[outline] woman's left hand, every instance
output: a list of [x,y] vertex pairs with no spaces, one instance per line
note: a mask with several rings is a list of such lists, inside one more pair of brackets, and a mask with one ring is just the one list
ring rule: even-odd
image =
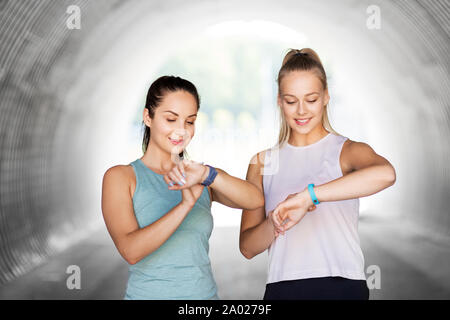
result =
[[278,204],[274,211],[278,218],[282,223],[281,227],[283,231],[282,234],[296,224],[306,215],[307,211],[312,211],[316,209],[316,207],[312,201],[312,200],[307,189],[306,189],[301,192],[294,194],[289,195],[285,200]]
[[178,162],[176,166],[168,173],[164,175],[164,179],[169,186],[168,188],[171,190],[179,190],[190,187],[196,184],[200,184],[204,180],[207,175],[209,168],[206,166],[200,163],[185,159]]

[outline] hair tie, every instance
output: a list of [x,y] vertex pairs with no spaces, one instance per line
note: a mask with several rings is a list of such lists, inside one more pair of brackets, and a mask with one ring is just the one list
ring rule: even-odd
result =
[[298,56],[306,55],[306,53],[301,52],[297,52],[293,55]]

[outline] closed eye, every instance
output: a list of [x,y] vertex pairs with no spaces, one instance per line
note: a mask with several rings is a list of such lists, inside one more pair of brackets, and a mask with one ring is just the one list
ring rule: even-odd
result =
[[[167,119],[168,122],[175,122],[176,120],[171,119]],[[187,122],[188,124],[192,125],[195,123],[193,122]]]

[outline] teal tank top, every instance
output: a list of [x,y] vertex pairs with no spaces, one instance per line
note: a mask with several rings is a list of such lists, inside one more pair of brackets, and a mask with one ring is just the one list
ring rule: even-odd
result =
[[[154,300],[165,299],[173,300],[178,299],[194,300],[218,299],[216,282],[213,277],[209,256],[209,240],[213,226],[213,218],[211,212],[211,202],[208,190],[205,186],[199,199],[173,234],[156,250],[135,264],[129,266],[127,287],[124,299]],[[162,175],[156,173],[146,166],[139,158],[130,163],[134,170],[136,178],[136,186],[133,198],[134,213],[140,228],[149,225],[163,216],[182,200],[181,190],[170,190]]]

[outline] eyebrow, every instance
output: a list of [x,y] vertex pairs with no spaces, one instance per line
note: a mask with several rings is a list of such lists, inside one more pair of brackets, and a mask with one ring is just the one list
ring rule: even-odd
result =
[[[312,92],[304,95],[307,96],[314,94],[321,94],[317,92]],[[295,95],[289,94],[282,94],[282,96],[291,96],[297,98]]]
[[[178,114],[172,111],[168,110],[163,112],[168,112],[173,114],[177,116],[180,116]],[[197,114],[193,114],[189,116],[188,115],[188,119],[190,117],[197,116]]]

